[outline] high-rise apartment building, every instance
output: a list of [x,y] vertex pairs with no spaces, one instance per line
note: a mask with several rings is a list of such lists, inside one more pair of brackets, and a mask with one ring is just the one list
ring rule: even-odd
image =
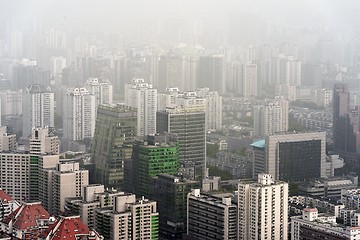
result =
[[222,113],[223,109],[222,104],[222,98],[217,91],[211,91],[210,92],[208,88],[197,89],[197,97],[206,99],[205,105],[206,121],[206,130],[208,131],[212,131],[221,130],[222,126]]
[[96,97],[89,92],[86,88],[71,88],[66,91],[64,96],[63,115],[63,127],[64,133],[62,138],[75,141],[83,140],[86,138],[92,138],[94,134],[95,127],[96,105]]
[[95,210],[99,208],[113,207],[114,203],[114,196],[124,195],[124,192],[118,191],[113,189],[109,189],[105,190],[104,185],[97,184],[93,184],[84,187],[84,194],[80,197],[70,197],[65,199],[65,210],[66,214],[71,215],[79,215],[84,223],[90,228],[94,228],[95,224]]
[[[109,106],[101,105],[98,109],[97,119],[96,123],[95,136],[93,140],[91,158],[95,166],[95,176],[98,182],[102,184],[106,187],[123,188],[124,186],[124,173],[125,175],[128,167],[131,167],[132,146],[136,139],[137,113],[134,109],[120,105],[114,106]],[[133,177],[132,176],[128,176],[127,180]]]
[[133,148],[133,153],[132,160],[133,158],[134,177],[135,193],[140,196],[149,197],[149,181],[151,177],[154,177],[160,174],[169,174],[173,175],[178,173],[179,167],[179,146],[177,141],[176,136],[168,134],[164,134],[162,135],[148,135],[144,141],[140,141],[136,143]]
[[288,101],[281,97],[277,97],[272,100],[267,100],[264,105],[259,105],[254,107],[254,136],[265,136],[270,135],[281,132],[286,132],[288,129],[288,121],[289,105]]
[[135,195],[126,193],[114,197],[114,206],[112,207],[102,208],[95,210],[95,229],[106,239],[130,239],[134,240],[139,239],[158,239],[158,219],[159,215],[156,208],[156,202],[145,199],[136,200]]
[[0,187],[15,199],[19,201],[23,201],[38,200],[38,156],[33,156],[27,153],[21,152],[18,153],[15,152],[11,153],[0,153],[0,163],[1,175]]
[[166,132],[177,135],[179,146],[179,159],[181,164],[185,164],[188,163],[193,164],[195,171],[195,176],[205,176],[206,160],[205,140],[206,132],[205,113],[203,105],[194,105],[187,107],[179,106],[167,108],[165,111],[157,111],[157,131],[161,133]]
[[31,85],[27,88],[26,88],[23,94],[23,130],[22,137],[27,138],[31,133],[31,129],[35,127],[54,127],[54,112],[55,108],[54,101],[54,92],[50,88],[46,88],[41,85]]
[[49,129],[47,128],[33,128],[32,131],[30,139],[30,154],[36,155],[49,154],[55,155],[59,154],[60,150],[59,149],[60,142],[57,136],[56,136],[51,133],[49,133]]
[[326,154],[325,150],[326,142],[326,132],[314,132],[312,133],[301,133],[297,134],[293,133],[285,134],[271,135],[266,137],[265,141],[256,142],[252,144],[254,151],[254,178],[258,174],[264,172],[271,174],[276,180],[289,181],[302,181],[314,178],[325,177],[326,175]]
[[75,162],[61,162],[57,164],[57,168],[52,173],[52,179],[51,177],[52,185],[52,214],[59,215],[64,212],[65,198],[70,197],[77,197],[82,196],[83,192],[83,188],[88,185],[89,174],[88,170],[84,170],[79,168],[79,163]]
[[125,105],[132,107],[137,109],[137,136],[144,136],[150,134],[156,134],[156,122],[157,100],[157,89],[153,89],[152,84],[145,83],[144,79],[133,79],[131,83],[125,85]]
[[93,95],[95,95],[96,99],[96,108],[101,104],[107,104],[111,105],[113,102],[113,87],[109,80],[106,79],[90,78],[85,82],[85,88]]
[[230,196],[222,197],[217,197],[217,196],[201,194],[199,189],[195,189],[190,193],[188,194],[187,203],[187,236],[207,240],[223,239],[234,240],[238,239],[237,232],[237,207],[235,203],[232,203]]
[[259,174],[258,178],[258,182],[240,182],[238,185],[238,213],[237,217],[238,221],[238,239],[244,240],[253,239],[272,239],[270,240],[288,239],[288,183],[275,181],[270,174]]

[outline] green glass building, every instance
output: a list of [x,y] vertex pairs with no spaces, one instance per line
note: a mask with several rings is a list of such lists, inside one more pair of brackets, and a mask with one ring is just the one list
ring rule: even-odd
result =
[[[133,108],[126,107],[122,105],[110,106],[100,105],[98,109],[95,132],[91,149],[92,149],[91,157],[92,161],[95,165],[95,177],[97,182],[103,184],[105,187],[129,190],[123,187],[128,186],[132,183],[125,183],[126,179],[131,179],[132,155],[132,147],[136,138],[136,127],[137,123],[136,112]],[[129,176],[124,175],[129,174]]]
[[148,197],[149,182],[149,178],[156,176],[163,173],[170,174],[176,174],[179,169],[179,146],[175,135],[165,134],[163,135],[151,135],[147,136],[145,141],[140,141],[136,143],[133,149],[134,172],[134,176],[135,190],[137,195],[142,196]]

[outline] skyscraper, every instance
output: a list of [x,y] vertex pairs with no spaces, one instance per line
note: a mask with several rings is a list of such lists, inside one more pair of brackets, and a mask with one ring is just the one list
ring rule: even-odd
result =
[[153,89],[152,84],[145,83],[144,79],[133,79],[131,83],[125,85],[125,105],[132,107],[137,109],[137,136],[144,136],[150,134],[156,134],[156,122],[157,100],[157,89]]
[[239,234],[238,239],[244,240],[253,239],[264,239],[279,240],[279,239],[288,240],[288,183],[275,181],[270,174],[259,174],[258,178],[258,182],[240,182],[238,185],[238,232]]
[[350,111],[350,97],[347,84],[339,83],[334,85],[333,94],[333,147],[335,152],[343,152],[352,151],[349,147],[350,143],[349,141],[350,139],[349,133],[350,133],[349,111]]
[[75,141],[82,140],[93,137],[95,126],[96,107],[95,104],[96,102],[95,95],[90,94],[90,92],[85,88],[70,88],[65,92],[64,99],[63,124],[64,134],[62,138]]
[[182,106],[170,107],[163,111],[157,111],[157,132],[168,132],[172,134],[176,134],[179,144],[179,157],[180,163],[184,165],[185,163],[193,164],[195,172],[195,176],[205,176],[206,161],[205,138],[206,134],[205,115],[204,106],[200,105],[195,105],[187,107]]
[[23,96],[23,137],[26,138],[31,134],[31,129],[35,127],[42,127],[40,128],[49,127],[54,127],[54,106],[55,108],[54,99],[54,92],[50,88],[46,88],[41,85],[31,85],[25,89]]
[[[135,109],[119,105],[115,106],[100,105],[98,109],[95,132],[95,136],[93,140],[91,158],[95,165],[95,176],[98,182],[102,184],[106,187],[123,188],[124,186],[124,174],[126,174],[127,166],[131,167],[132,146],[135,141],[136,137],[137,114]],[[132,178],[132,176],[128,176],[127,179]]]
[[95,104],[96,108],[101,104],[110,104],[110,106],[113,102],[113,87],[111,83],[106,79],[90,78],[86,81],[85,86],[85,88],[93,95],[95,95],[96,99],[96,100]]

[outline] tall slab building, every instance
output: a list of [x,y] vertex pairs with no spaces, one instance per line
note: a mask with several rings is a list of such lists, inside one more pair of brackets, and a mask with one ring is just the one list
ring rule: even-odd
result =
[[[127,169],[131,169],[131,161],[133,145],[136,138],[137,114],[134,109],[120,105],[112,106],[101,105],[98,109],[94,139],[93,138],[91,158],[95,166],[95,175],[97,182],[102,184],[106,187],[111,187],[121,189],[124,187],[124,176],[126,173]],[[131,178],[131,175],[126,178]]]
[[206,167],[206,136],[205,111],[202,105],[187,106],[189,107],[179,106],[169,107],[164,111],[157,111],[157,130],[159,133],[166,132],[177,135],[179,146],[179,159],[181,164],[184,165],[192,164],[194,167],[194,177],[199,176],[204,176]]

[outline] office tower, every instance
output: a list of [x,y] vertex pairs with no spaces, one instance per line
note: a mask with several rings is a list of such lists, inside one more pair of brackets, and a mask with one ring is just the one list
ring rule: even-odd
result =
[[27,88],[26,88],[23,94],[23,132],[22,134],[23,138],[27,138],[31,133],[31,129],[39,127],[43,128],[46,127],[54,127],[54,92],[50,88],[46,88],[41,85],[31,85]]
[[167,174],[160,174],[156,177],[151,177],[149,181],[149,198],[157,202],[157,207],[159,214],[159,231],[160,237],[167,239],[176,239],[186,232],[187,212],[187,196],[193,189],[201,187],[200,186],[199,182]]
[[[101,105],[98,109],[97,119],[96,123],[95,136],[93,140],[91,158],[95,166],[95,175],[97,182],[102,184],[106,187],[121,188],[125,187],[124,182],[124,176],[127,165],[131,167],[132,146],[136,139],[137,111],[131,108],[119,105],[115,106],[109,106]],[[128,179],[132,177],[128,175]]]
[[113,197],[115,203],[113,207],[95,209],[95,229],[106,239],[158,239],[158,219],[159,215],[156,209],[156,202],[145,199],[144,198],[137,200],[134,194],[124,194]]
[[257,65],[252,63],[249,63],[244,66],[244,74],[243,85],[242,90],[243,88],[243,94],[241,94],[245,97],[256,97],[258,94],[258,76],[257,78],[258,72]]
[[168,134],[164,134],[162,135],[148,135],[144,141],[140,141],[134,144],[133,150],[133,154],[132,158],[133,160],[135,193],[140,196],[149,197],[149,183],[150,177],[153,177],[163,173],[164,174],[169,174],[173,175],[178,173],[179,167],[179,146],[177,141],[176,136]]
[[208,88],[204,88],[202,89],[198,89],[197,92],[197,96],[200,98],[205,98],[206,100],[205,106],[206,120],[206,130],[209,131],[214,131],[221,130],[222,128],[222,113],[223,109],[222,104],[222,97],[215,91],[211,91],[210,92]]
[[350,109],[350,98],[347,84],[339,83],[334,85],[333,94],[333,144],[334,152],[342,154],[347,153],[360,153],[360,148],[358,143],[359,135],[359,116],[357,113],[359,110],[358,106],[354,109]]
[[224,60],[224,56],[220,54],[216,55],[217,54],[209,56],[200,56],[199,60],[198,69],[198,73],[197,86],[198,88],[207,87],[212,91],[217,91],[221,94],[225,92],[225,79]]
[[205,176],[206,162],[205,138],[206,134],[205,113],[203,105],[195,105],[187,107],[179,106],[168,108],[164,111],[157,111],[157,132],[167,132],[177,135],[179,146],[179,156],[180,164],[184,165],[187,164],[192,164],[193,166],[195,176],[189,176],[193,178],[194,177]]
[[0,126],[0,151],[13,151],[17,150],[17,144],[16,135],[14,134],[8,134],[7,131],[7,127],[5,126]]
[[238,229],[239,239],[247,240],[248,239],[270,239],[275,240],[284,239],[288,239],[288,183],[275,181],[270,174],[258,174],[258,182],[240,182],[238,185]]
[[230,196],[226,197],[219,197],[200,193],[200,189],[194,189],[188,196],[187,202],[188,206],[187,213],[187,235],[194,238],[211,240],[218,239],[225,239],[234,240],[238,239],[237,232],[237,208],[236,204],[232,203]]
[[284,132],[288,131],[288,122],[289,106],[289,102],[282,97],[276,97],[275,99],[267,100],[264,105],[258,105],[254,107],[254,136],[265,136],[274,134],[280,132]]
[[64,99],[63,122],[63,127],[64,131],[63,138],[66,139],[76,141],[83,140],[86,138],[92,138],[94,134],[95,127],[96,105],[95,106],[96,100],[95,96],[90,93],[87,89],[83,88],[70,88],[65,92]]
[[85,88],[93,95],[95,95],[96,99],[96,108],[101,104],[110,104],[110,106],[113,102],[113,87],[109,80],[106,79],[90,78],[85,82]]
[[357,240],[360,233],[360,230],[358,226],[354,227],[351,227],[340,224],[337,224],[337,220],[335,216],[327,214],[320,214],[316,208],[306,208],[302,210],[302,215],[298,216],[291,217],[291,240],[309,239],[318,240],[324,239],[335,240],[342,239]]
[[52,209],[51,213],[57,216],[64,212],[65,198],[70,197],[77,197],[82,196],[83,192],[83,187],[88,185],[89,174],[88,170],[83,170],[79,168],[79,163],[75,162],[61,162],[57,164],[57,168],[52,173],[52,179],[51,177],[52,185]]
[[2,152],[4,153],[0,153],[0,159],[1,175],[0,188],[1,188],[15,199],[20,201],[38,200],[38,156],[33,156],[29,154],[25,153],[6,153]]
[[327,170],[325,146],[326,146],[326,132],[314,132],[312,133],[301,133],[297,134],[293,133],[286,134],[272,135],[266,137],[265,142],[259,142],[253,143],[254,151],[256,150],[254,162],[254,177],[263,171],[272,175],[276,180],[287,181],[302,181],[315,178],[325,177]]
[[53,133],[49,133],[49,129],[46,127],[44,128],[33,128],[32,131],[30,139],[30,154],[36,155],[40,155],[47,154],[55,155],[59,154],[59,148],[60,142],[57,136],[53,135]]
[[145,83],[144,79],[133,79],[131,83],[125,85],[125,105],[132,107],[137,109],[137,136],[145,136],[149,134],[156,134],[156,122],[157,100],[157,89],[153,89],[152,84]]
[[4,120],[5,116],[12,115],[22,115],[23,110],[22,108],[23,100],[22,102],[23,94],[22,90],[13,91],[7,90],[6,91],[2,91],[0,92],[1,106],[1,112],[2,120]]

